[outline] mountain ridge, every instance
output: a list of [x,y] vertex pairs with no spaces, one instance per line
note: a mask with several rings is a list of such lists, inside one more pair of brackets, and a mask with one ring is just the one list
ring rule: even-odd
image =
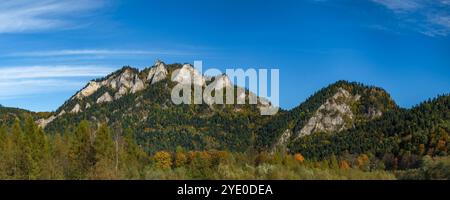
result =
[[[171,90],[178,84],[186,84],[190,75],[194,77],[193,83],[205,88],[216,88],[214,95],[225,92],[225,88],[233,88],[235,93],[234,100],[242,99],[248,101],[252,95],[256,98],[256,95],[243,88],[232,85],[228,77],[222,74],[215,77],[195,76],[200,74],[191,64],[168,64],[158,61],[150,68],[146,68],[140,71],[128,66],[114,72],[104,78],[93,80],[74,95],[59,108],[54,113],[51,118],[38,120],[38,124],[44,122],[46,132],[60,133],[72,128],[82,120],[88,120],[97,124],[106,123],[120,130],[132,129],[149,150],[156,150],[164,148],[173,149],[179,145],[194,149],[213,148],[218,149],[233,148],[240,151],[251,149],[256,127],[260,127],[269,117],[260,116],[261,109],[271,107],[270,103],[266,104],[263,99],[258,97],[258,104],[215,104],[204,98],[204,104],[186,104],[176,105],[171,100]],[[136,91],[132,89],[140,85]]]
[[[424,102],[410,109],[400,108],[384,89],[355,82],[341,80],[327,86],[316,92],[298,106],[289,110],[281,110],[275,116],[261,116],[259,111],[264,105],[260,97],[257,105],[244,104],[244,105],[190,104],[177,105],[170,101],[171,94],[170,90],[177,84],[185,82],[187,76],[196,73],[191,64],[166,64],[158,60],[153,66],[142,70],[126,66],[102,78],[92,80],[70,98],[53,113],[35,113],[23,110],[17,110],[0,107],[2,119],[10,124],[16,119],[30,114],[38,123],[46,123],[45,130],[49,133],[61,133],[73,131],[76,125],[84,120],[91,121],[94,127],[105,122],[120,134],[125,130],[132,130],[139,144],[148,152],[163,150],[174,150],[179,146],[189,150],[203,150],[207,149],[228,150],[239,152],[253,151],[274,153],[279,152],[300,153],[311,159],[322,159],[335,155],[341,155],[346,152],[352,154],[371,153],[380,158],[391,154],[401,158],[411,154],[424,154],[417,146],[434,155],[446,154],[447,150],[442,148],[450,143],[447,139],[450,125],[450,117],[443,112],[449,112],[448,94],[439,96],[433,100]],[[220,92],[229,87],[235,87],[235,98],[239,98],[240,94],[247,94],[246,100],[253,94],[246,90],[233,85],[227,76],[219,75],[215,77],[198,76],[194,83],[202,86],[211,85]],[[433,138],[439,135],[439,149],[436,141],[422,138]],[[430,118],[427,113],[436,113]],[[415,118],[425,118],[418,122]],[[415,138],[408,141],[404,138]],[[424,107],[432,107],[428,111]],[[381,148],[374,144],[382,144]],[[441,130],[437,135],[435,130]],[[414,132],[413,136],[407,132]]]
[[[145,89],[163,80],[170,78],[172,82],[183,84],[190,78],[192,78],[193,84],[205,87],[206,83],[217,91],[226,88],[235,87],[227,76],[222,74],[215,77],[206,77],[201,74],[191,65],[186,63],[182,65],[177,63],[168,65],[159,60],[153,66],[140,70],[129,66],[125,66],[118,70],[102,78],[93,80],[88,83],[55,111],[55,115],[47,119],[40,119],[38,122],[40,126],[44,128],[55,119],[67,113],[77,113],[89,108],[93,105],[99,103],[107,103],[118,99],[130,93],[136,93]],[[251,95],[255,95],[245,89],[237,87],[237,98],[250,98]],[[272,105],[264,105],[265,100],[258,97],[258,104],[262,110],[265,107],[269,107]],[[211,99],[204,99],[207,104],[210,104]],[[94,95],[96,99],[90,99],[91,95]],[[99,91],[104,92],[99,96],[97,92]],[[174,87],[172,83],[165,84]]]

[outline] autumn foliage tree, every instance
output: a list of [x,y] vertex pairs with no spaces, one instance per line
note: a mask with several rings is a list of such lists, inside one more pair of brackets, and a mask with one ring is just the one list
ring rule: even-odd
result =
[[369,170],[370,166],[370,161],[369,157],[365,154],[360,154],[357,158],[356,160],[358,168],[362,169],[360,170],[365,170],[365,171]]
[[298,153],[294,155],[295,160],[300,163],[303,163],[305,159],[304,158],[302,154]]
[[172,158],[170,153],[166,151],[159,151],[158,153],[157,151],[153,157],[153,159],[155,163],[155,167],[159,169],[166,170],[171,168],[172,164]]
[[347,161],[343,160],[341,160],[339,164],[339,168],[345,170],[350,169],[351,168]]

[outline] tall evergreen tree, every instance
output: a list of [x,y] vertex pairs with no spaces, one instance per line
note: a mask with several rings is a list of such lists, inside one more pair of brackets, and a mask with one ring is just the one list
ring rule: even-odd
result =
[[93,149],[93,141],[92,139],[93,135],[90,126],[90,122],[83,120],[76,128],[74,136],[71,140],[69,155],[70,164],[69,179],[85,179],[87,174],[90,169],[95,163],[95,155]]
[[14,163],[12,167],[13,177],[19,179],[32,179],[34,178],[30,172],[32,171],[33,167],[33,162],[31,152],[30,140],[25,135],[20,125],[20,123],[17,119],[12,128],[12,141],[13,149],[12,147],[13,157],[13,161]]
[[117,172],[115,166],[115,144],[112,138],[110,129],[108,128],[106,124],[101,124],[97,131],[93,147],[95,158],[95,164],[93,170],[92,178],[111,179],[117,178]]
[[136,179],[140,178],[140,171],[142,171],[147,163],[148,157],[147,153],[143,151],[141,147],[136,144],[136,140],[133,131],[130,129],[126,129],[124,134],[125,134],[121,142],[120,148],[119,159],[119,167],[122,172],[123,176],[128,179]]
[[7,170],[9,166],[7,165],[8,155],[9,152],[7,152],[8,150],[7,145],[9,138],[8,134],[8,130],[6,126],[4,125],[3,124],[0,128],[0,179],[4,179],[8,177]]
[[63,137],[59,134],[57,134],[53,137],[50,154],[51,159],[49,165],[51,165],[51,173],[50,175],[52,179],[63,179],[67,176],[69,175],[69,161],[68,157],[69,153],[69,143],[67,139],[69,137]]

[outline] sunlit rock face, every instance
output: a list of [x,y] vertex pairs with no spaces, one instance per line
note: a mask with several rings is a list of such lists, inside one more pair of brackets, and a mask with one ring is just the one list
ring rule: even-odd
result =
[[137,74],[136,73],[134,80],[134,84],[132,88],[131,89],[131,93],[133,93],[133,94],[140,91],[145,89],[144,81],[141,80]]
[[105,92],[102,96],[97,99],[96,103],[100,104],[101,103],[109,102],[113,101],[113,99],[109,93],[107,92]]
[[63,110],[57,115],[58,117],[64,115],[66,113],[65,110]]
[[313,133],[322,132],[330,133],[331,132],[339,132],[344,130],[350,127],[354,118],[354,114],[351,109],[351,105],[355,102],[359,100],[360,96],[358,95],[352,95],[347,91],[345,89],[339,88],[336,94],[335,94],[324,103],[319,108],[315,113],[308,121],[304,127],[297,133],[297,137],[302,137]]
[[126,94],[127,94],[130,89],[134,86],[134,79],[135,75],[130,69],[126,69],[125,71],[120,74],[116,80],[116,88],[120,88],[119,89],[115,94],[113,98],[118,99],[122,97]]
[[91,95],[97,91],[102,85],[100,83],[93,81],[91,81],[87,86],[76,94],[75,97],[79,99],[84,99],[82,98],[87,97]]
[[160,61],[157,61],[154,66],[149,71],[149,72],[147,76],[147,81],[148,81],[152,84],[154,84],[166,78],[168,74],[168,72],[166,68],[164,63]]
[[71,109],[70,113],[77,113],[81,112],[81,106],[78,104],[76,104],[72,110]]
[[52,116],[47,119],[40,119],[36,121],[36,123],[39,127],[44,128],[50,123],[57,118],[54,116]]
[[121,87],[131,88],[134,84],[134,79],[135,75],[130,69],[126,69],[123,73],[121,73],[118,79],[118,85],[119,89]]
[[202,74],[191,65],[190,64],[186,64],[180,69],[175,71],[173,76],[172,81],[177,82],[183,84],[191,84],[200,86],[204,86],[206,82],[206,81]]

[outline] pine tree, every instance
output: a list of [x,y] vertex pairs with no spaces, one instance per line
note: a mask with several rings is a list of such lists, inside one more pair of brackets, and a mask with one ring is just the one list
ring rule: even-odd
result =
[[105,125],[107,124],[102,124],[97,131],[93,147],[95,155],[95,165],[92,174],[91,173],[92,178],[99,179],[97,178],[104,179],[113,179],[117,177],[117,172],[115,166],[115,144],[112,138],[110,129]]
[[147,163],[147,153],[143,151],[143,149],[138,146],[135,141],[135,137],[133,131],[130,129],[126,129],[124,134],[125,134],[121,141],[116,141],[120,143],[119,160],[119,168],[125,178],[130,179],[136,179],[140,178],[140,171],[142,171]]
[[5,125],[1,125],[3,126],[0,126],[0,150],[3,150],[7,135],[7,131],[8,131],[7,127]]
[[4,125],[3,124],[0,128],[0,179],[4,179],[8,178],[8,174],[7,171],[9,167],[8,164],[8,154],[9,154],[7,145],[9,138],[8,134],[8,130],[6,126]]
[[56,134],[53,139],[53,141],[51,151],[51,163],[50,161],[52,168],[51,175],[52,179],[63,179],[68,175],[69,163],[68,154],[69,156],[69,146],[68,137],[63,137],[59,134]]
[[89,122],[84,120],[80,122],[75,131],[74,137],[70,139],[71,143],[69,153],[69,160],[70,164],[69,175],[69,179],[85,179],[88,172],[94,166],[95,162],[95,155],[93,150],[92,133]]
[[41,171],[44,166],[42,164],[44,153],[47,150],[45,146],[45,135],[41,129],[39,130],[32,118],[28,116],[25,121],[24,130],[24,143],[22,147],[23,156],[27,164],[27,171],[28,179],[37,179],[41,177]]
[[34,166],[31,153],[31,147],[29,138],[25,137],[22,128],[20,127],[20,123],[17,119],[12,128],[12,141],[13,163],[12,169],[13,173],[13,178],[18,179],[34,179],[33,174],[31,173]]
[[52,154],[51,152],[52,148],[50,143],[50,139],[44,131],[40,128],[38,128],[37,133],[37,138],[35,146],[36,148],[40,148],[40,155],[37,156],[38,160],[38,164],[40,169],[40,179],[47,179],[51,178],[54,171],[55,171],[53,163],[53,159],[51,155]]

